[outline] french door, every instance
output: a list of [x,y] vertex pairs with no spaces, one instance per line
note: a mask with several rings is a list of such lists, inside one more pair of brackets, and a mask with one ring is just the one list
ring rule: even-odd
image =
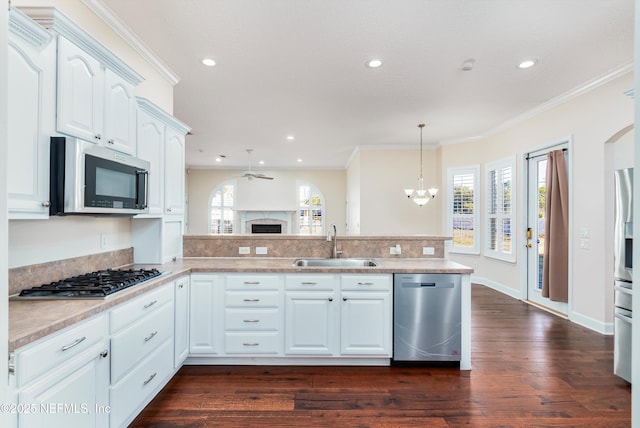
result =
[[[542,296],[542,274],[545,261],[544,248],[546,236],[545,231],[546,195],[546,181],[547,153],[554,150],[563,149],[568,149],[568,143],[564,143],[531,153],[527,157],[528,180],[527,199],[527,227],[525,244],[527,255],[527,300],[533,303],[544,307],[564,315],[568,315],[568,303],[554,301]],[[565,152],[565,159],[568,159],[568,152]]]

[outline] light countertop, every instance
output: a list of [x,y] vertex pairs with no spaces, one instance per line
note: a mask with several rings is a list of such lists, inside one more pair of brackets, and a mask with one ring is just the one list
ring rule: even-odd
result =
[[159,265],[143,265],[134,267],[154,267],[166,274],[117,293],[105,299],[97,300],[76,300],[72,299],[44,300],[9,299],[9,352],[98,314],[185,275],[196,272],[249,273],[263,272],[271,273],[360,273],[381,274],[404,273],[440,273],[471,274],[473,269],[463,265],[444,259],[375,258],[379,266],[373,267],[346,268],[324,267],[296,267],[293,263],[295,259],[291,258],[230,257],[226,258],[210,257],[212,258],[187,258]]

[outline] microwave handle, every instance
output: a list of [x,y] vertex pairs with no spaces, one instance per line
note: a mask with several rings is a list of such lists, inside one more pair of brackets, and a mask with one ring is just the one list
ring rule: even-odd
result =
[[[145,170],[138,170],[137,172],[138,178],[139,181],[143,175],[144,183],[143,181],[144,187],[144,199],[143,203],[139,203],[141,202],[140,200],[136,201],[138,205],[139,206],[143,209],[147,208],[148,204],[149,190],[149,171]],[[138,194],[138,198],[140,198],[140,194]]]

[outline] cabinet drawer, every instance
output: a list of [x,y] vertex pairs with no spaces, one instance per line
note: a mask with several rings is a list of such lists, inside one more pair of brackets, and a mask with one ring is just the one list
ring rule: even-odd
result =
[[367,275],[356,274],[352,275],[344,274],[341,278],[341,286],[342,290],[391,290],[392,280],[391,276],[379,274]]
[[225,309],[225,330],[280,330],[281,320],[282,318],[280,309],[256,309],[252,310],[232,309]]
[[110,427],[117,427],[123,426],[124,422],[129,419],[145,400],[159,388],[167,377],[171,374],[173,366],[172,340],[168,340],[138,365],[134,370],[130,372],[119,382],[110,388]]
[[225,332],[225,350],[227,354],[281,354],[281,335],[277,332],[257,332],[247,333]]
[[130,301],[116,307],[110,313],[110,325],[111,333],[114,333],[123,328],[129,326],[132,322],[168,302],[173,301],[173,291],[172,282],[157,289],[151,291]]
[[129,327],[112,336],[111,343],[111,384],[115,383],[140,360],[153,351],[166,340],[172,337],[173,329],[173,304],[166,304],[139,320]]
[[301,274],[299,275],[287,275],[285,281],[285,288],[288,290],[333,290],[337,288],[339,284],[340,277],[336,275],[326,274]]
[[16,374],[18,386],[21,386],[55,367],[59,366],[64,362],[77,355],[104,339],[108,337],[108,324],[106,316],[102,315],[64,330],[50,337],[41,340],[23,350],[16,351]]
[[225,306],[230,307],[279,307],[281,298],[279,291],[263,291],[257,290],[255,291],[227,291],[225,294]]
[[242,289],[244,290],[251,289],[276,290],[281,289],[282,279],[281,275],[228,275],[226,278],[226,290]]

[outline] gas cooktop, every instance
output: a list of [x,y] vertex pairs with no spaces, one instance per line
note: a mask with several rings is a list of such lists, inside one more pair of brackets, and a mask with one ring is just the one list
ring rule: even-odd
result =
[[127,270],[119,269],[107,269],[80,275],[21,291],[19,298],[42,299],[103,299],[119,291],[161,275],[163,273],[155,269],[131,269]]

